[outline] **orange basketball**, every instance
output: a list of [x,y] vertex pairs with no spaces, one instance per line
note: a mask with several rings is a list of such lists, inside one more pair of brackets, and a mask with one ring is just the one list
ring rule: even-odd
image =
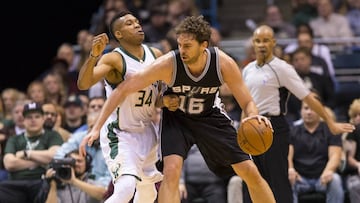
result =
[[258,119],[257,118],[253,118],[248,120],[241,124],[238,130],[237,136],[237,140],[240,147],[244,152],[253,155],[260,155],[264,153],[269,149],[272,144],[273,140],[273,134],[272,129],[268,126],[267,126],[263,120],[259,123]]

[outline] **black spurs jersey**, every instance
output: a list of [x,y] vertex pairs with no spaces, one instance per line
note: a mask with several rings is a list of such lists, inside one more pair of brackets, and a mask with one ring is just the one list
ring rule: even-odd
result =
[[223,83],[222,75],[221,74],[218,59],[218,48],[212,47],[206,50],[208,53],[208,57],[203,72],[197,77],[193,76],[190,72],[188,68],[182,61],[178,50],[172,51],[175,58],[175,64],[172,81],[169,85],[169,87],[164,94],[175,94],[179,96],[180,100],[180,105],[179,109],[186,114],[197,115],[203,115],[210,111],[214,108],[220,108],[221,101],[219,97],[219,88]]

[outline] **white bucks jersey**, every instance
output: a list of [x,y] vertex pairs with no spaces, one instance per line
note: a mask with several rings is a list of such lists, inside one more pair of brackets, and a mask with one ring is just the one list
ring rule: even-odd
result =
[[[145,125],[149,125],[151,121],[153,115],[155,111],[155,103],[156,97],[158,93],[157,83],[127,96],[123,103],[119,107],[119,126],[121,130],[132,132],[142,132]],[[142,60],[136,58],[125,50],[120,47],[113,50],[121,53],[124,63],[124,81],[129,76],[143,69],[155,60],[154,54],[147,45],[143,45],[144,51],[145,51],[144,56]]]

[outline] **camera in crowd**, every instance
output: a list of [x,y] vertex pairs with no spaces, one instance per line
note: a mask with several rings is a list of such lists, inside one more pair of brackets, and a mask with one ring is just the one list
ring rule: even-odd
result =
[[65,157],[67,158],[57,159],[53,159],[50,163],[50,168],[53,168],[55,171],[55,178],[67,180],[71,179],[71,171],[72,169],[75,165],[76,160],[70,157]]

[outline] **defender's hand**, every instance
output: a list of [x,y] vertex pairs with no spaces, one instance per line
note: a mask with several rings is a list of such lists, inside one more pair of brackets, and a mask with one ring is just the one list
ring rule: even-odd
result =
[[173,94],[171,94],[163,96],[163,105],[171,111],[175,111],[179,108],[180,104],[180,99],[177,95]]

